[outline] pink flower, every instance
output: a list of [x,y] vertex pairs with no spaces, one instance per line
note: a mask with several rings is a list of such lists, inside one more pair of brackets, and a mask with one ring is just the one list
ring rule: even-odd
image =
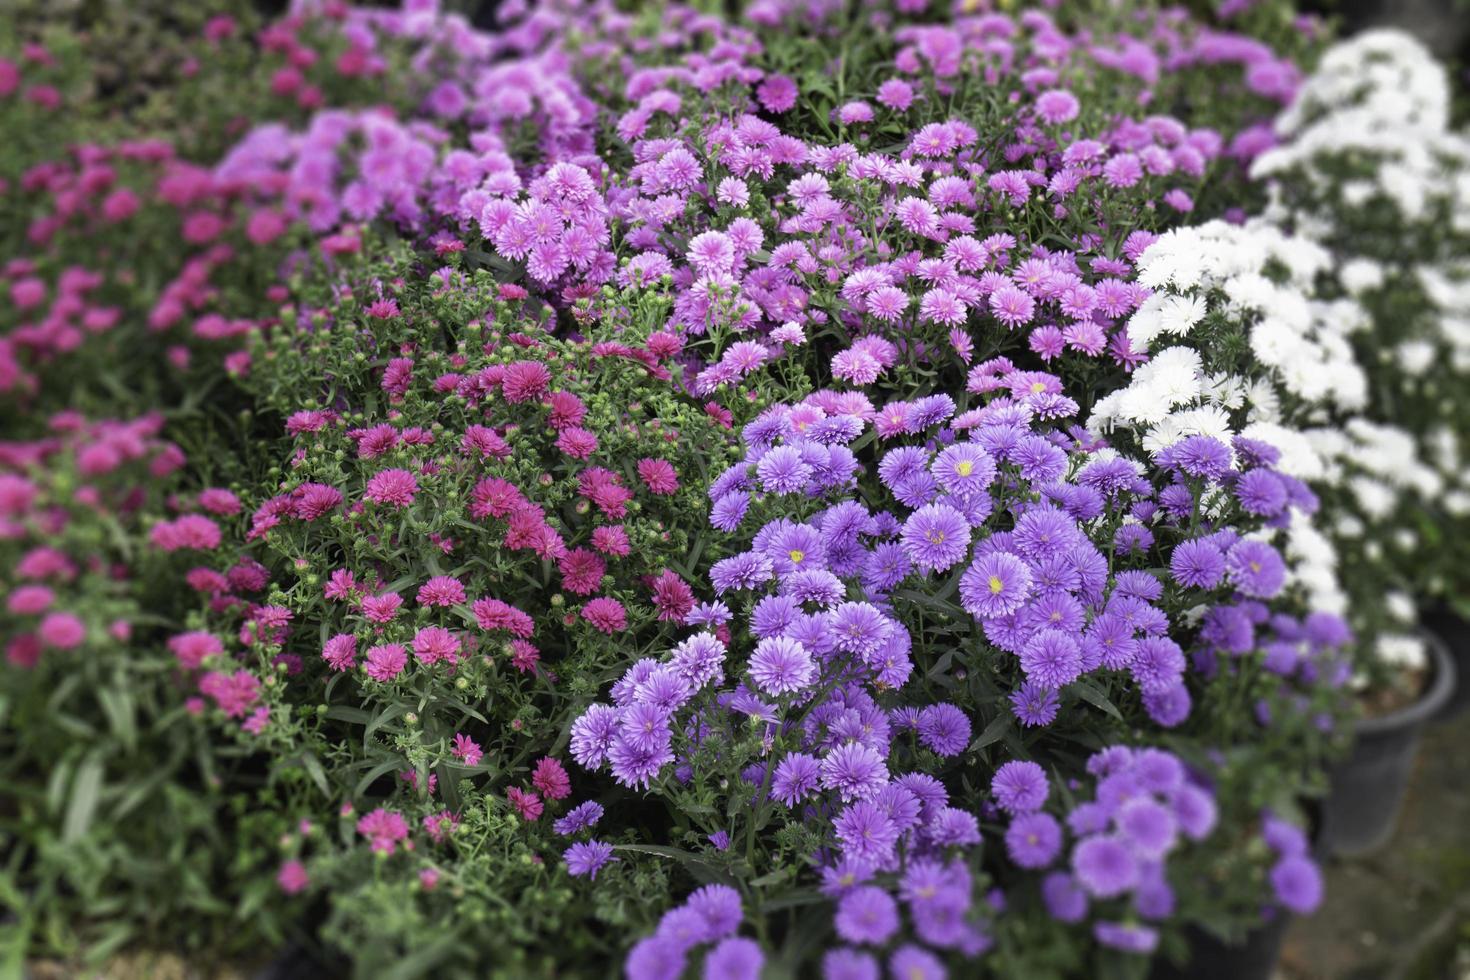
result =
[[365,660],[366,672],[372,679],[382,682],[390,681],[403,672],[407,662],[407,652],[401,644],[382,644],[370,648],[367,652]]
[[365,597],[361,603],[362,614],[369,620],[376,623],[387,623],[392,621],[397,615],[402,605],[402,599],[397,593],[387,593],[382,595]]
[[173,636],[167,643],[168,648],[174,653],[180,665],[186,669],[195,669],[202,665],[203,661],[209,657],[223,653],[223,646],[220,640],[213,634],[201,631],[192,631]]
[[912,88],[907,82],[900,78],[891,78],[878,87],[877,100],[880,104],[900,112],[906,112],[914,101],[914,93]]
[[774,113],[783,113],[795,107],[799,91],[795,81],[785,75],[770,75],[758,87],[756,95],[762,106],[768,111]]
[[243,717],[258,698],[259,682],[254,675],[243,669],[230,674],[214,671],[207,673],[200,679],[199,690],[214,700],[227,717]]
[[532,783],[547,799],[560,800],[570,795],[571,789],[568,775],[562,764],[554,758],[544,757],[537,764],[532,775]]
[[519,361],[506,366],[501,384],[502,391],[507,401],[515,404],[541,398],[548,391],[551,376],[546,366],[538,362],[526,361]]
[[241,509],[241,504],[235,494],[223,488],[209,488],[199,493],[198,502],[200,507],[216,515],[227,516],[238,514]]
[[598,444],[597,437],[591,431],[575,426],[563,428],[558,436],[556,443],[557,448],[570,458],[581,460],[587,459],[596,451]]
[[460,648],[459,640],[447,629],[435,625],[418,630],[415,636],[413,644],[414,651],[419,660],[426,665],[432,665],[442,660],[452,664],[457,662]]
[[593,547],[604,554],[613,555],[621,557],[626,556],[631,552],[631,546],[625,531],[620,525],[598,527],[594,530],[592,536]]
[[356,638],[350,634],[336,634],[325,642],[322,653],[323,658],[334,671],[346,671],[355,665],[356,649]]
[[457,579],[450,576],[439,576],[432,578],[421,587],[417,595],[419,605],[448,607],[466,602],[465,586]]
[[69,612],[53,612],[43,618],[38,629],[38,634],[44,645],[56,649],[73,649],[81,645],[86,636],[86,629],[81,619]]
[[310,884],[310,879],[304,866],[299,860],[288,860],[281,865],[276,877],[277,884],[286,895],[295,895],[305,890]]
[[452,754],[468,766],[477,766],[483,758],[483,749],[471,738],[461,733],[457,733],[454,737],[453,742]]
[[1044,122],[1054,125],[1070,121],[1078,116],[1080,105],[1077,99],[1071,92],[1060,89],[1053,89],[1042,93],[1036,100],[1036,111]]
[[529,822],[537,820],[543,811],[543,802],[535,792],[522,790],[517,787],[510,787],[507,791],[507,799],[515,807],[522,819]]
[[684,618],[693,609],[694,599],[692,589],[673,571],[665,569],[653,582],[654,603],[660,621],[683,622]]
[[580,595],[591,594],[598,589],[606,569],[605,563],[595,552],[585,548],[578,548],[570,551],[560,559],[559,565],[564,587],[567,591]]
[[626,612],[622,604],[615,599],[607,597],[599,597],[588,602],[582,609],[582,617],[596,629],[610,635],[627,627]]
[[653,494],[671,494],[677,490],[679,485],[676,471],[671,463],[663,459],[643,458],[637,463],[637,473]]
[[408,835],[408,825],[402,814],[380,807],[358,819],[357,827],[358,833],[370,839],[372,850],[390,855],[394,853],[398,842],[404,840]]
[[406,470],[394,468],[378,472],[368,481],[365,492],[365,498],[376,503],[400,507],[407,506],[413,503],[418,487],[414,474]]
[[441,843],[458,828],[460,822],[458,818],[448,810],[443,810],[437,813],[425,816],[422,823],[425,831],[435,843]]
[[172,521],[164,521],[154,526],[150,533],[151,542],[165,552],[190,549],[213,550],[221,543],[222,535],[217,523],[201,515],[184,515]]
[[15,588],[7,598],[6,608],[12,613],[19,615],[33,615],[42,612],[51,606],[55,597],[51,589],[42,585],[26,585]]

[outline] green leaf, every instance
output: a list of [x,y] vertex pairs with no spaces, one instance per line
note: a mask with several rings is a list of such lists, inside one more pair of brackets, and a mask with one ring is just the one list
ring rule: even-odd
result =
[[1004,711],[992,720],[970,746],[971,751],[982,749],[1002,739],[1009,733],[1015,721],[1010,713]]
[[86,835],[97,807],[101,791],[104,768],[100,753],[94,752],[86,757],[78,767],[72,785],[62,831],[62,842],[68,844],[74,843]]
[[1118,721],[1122,721],[1123,717],[1120,711],[1111,701],[1106,694],[1088,681],[1078,680],[1067,687],[1084,700],[1103,711]]

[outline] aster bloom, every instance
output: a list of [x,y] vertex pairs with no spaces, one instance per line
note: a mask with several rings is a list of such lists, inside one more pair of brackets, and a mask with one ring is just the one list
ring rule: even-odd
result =
[[1270,871],[1269,878],[1275,897],[1286,908],[1298,915],[1308,915],[1316,911],[1322,900],[1324,887],[1320,871],[1315,863],[1305,855],[1289,855],[1280,858]]
[[407,650],[400,644],[382,644],[370,648],[365,655],[365,666],[368,676],[377,681],[386,682],[394,679],[403,671],[407,663]]
[[793,807],[798,803],[814,794],[818,790],[821,779],[821,765],[817,759],[802,753],[789,753],[777,764],[771,784],[772,795],[788,807]]
[[575,877],[585,876],[595,880],[597,874],[609,861],[614,860],[612,846],[596,840],[574,843],[562,854],[569,874]]
[[1014,760],[1001,766],[992,779],[991,790],[999,806],[1010,814],[1022,814],[1034,812],[1043,807],[1049,793],[1049,786],[1045,773],[1038,764],[1027,761]]
[[971,731],[969,719],[961,710],[952,704],[941,703],[927,706],[919,712],[917,727],[920,741],[937,754],[943,756],[953,756],[962,752],[968,743]]
[[387,469],[374,474],[368,481],[364,493],[365,498],[375,503],[396,507],[404,507],[412,504],[419,488],[415,477],[411,472],[401,469]]
[[604,814],[603,806],[594,801],[586,801],[571,810],[553,823],[553,828],[556,833],[563,836],[571,836],[595,826]]
[[762,691],[777,696],[802,690],[811,684],[816,674],[816,667],[809,653],[801,644],[784,637],[770,637],[759,642],[750,662],[750,673],[753,680]]
[[966,611],[981,619],[991,619],[1013,613],[1024,604],[1030,593],[1032,578],[1029,567],[1018,557],[1002,550],[979,556],[961,577],[960,588],[961,602]]
[[906,554],[917,567],[928,572],[943,571],[953,566],[967,554],[970,542],[970,526],[963,515],[948,505],[938,503],[925,506],[914,512],[904,524],[901,540]]
[[1077,845],[1072,855],[1072,869],[1078,881],[1088,893],[1097,898],[1113,898],[1131,889],[1138,881],[1139,871],[1137,863],[1126,844],[1113,837],[1101,835],[1088,838]]
[[840,746],[830,751],[823,759],[821,765],[822,786],[837,793],[845,801],[868,798],[877,793],[888,780],[887,769],[882,756],[866,745],[855,743]]
[[1232,582],[1239,591],[1248,596],[1266,599],[1274,597],[1283,589],[1286,579],[1286,566],[1278,551],[1266,542],[1253,540],[1242,540],[1234,545],[1227,554],[1225,562]]
[[1062,831],[1055,819],[1047,813],[1037,812],[1019,815],[1011,822],[1005,836],[1007,850],[1012,860],[1022,868],[1037,869],[1048,867],[1060,852],[1062,841]]
[[380,807],[358,819],[356,828],[359,834],[368,838],[374,851],[390,855],[395,853],[398,843],[407,838],[409,831],[407,821],[397,812]]
[[839,936],[850,943],[882,945],[899,929],[899,917],[897,903],[885,890],[874,886],[861,886],[848,892],[840,899],[834,919],[834,926]]
[[1175,547],[1170,559],[1171,576],[1180,584],[1192,588],[1212,588],[1220,583],[1226,572],[1227,566],[1225,556],[1215,543],[1202,539],[1194,539],[1182,542]]

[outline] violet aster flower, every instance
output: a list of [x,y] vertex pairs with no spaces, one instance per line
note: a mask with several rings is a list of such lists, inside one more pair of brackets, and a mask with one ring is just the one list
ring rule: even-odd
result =
[[561,836],[570,836],[596,825],[603,815],[603,807],[595,801],[586,801],[571,810],[553,823],[553,830]]
[[1082,662],[1081,650],[1076,640],[1069,634],[1057,629],[1042,629],[1027,641],[1020,654],[1021,665],[1029,680],[1053,689],[1062,687],[1077,679],[1081,672]]
[[816,758],[802,753],[790,753],[777,765],[772,782],[772,796],[791,808],[817,791],[821,777],[821,766]]
[[1173,848],[1177,839],[1177,822],[1170,809],[1151,799],[1143,797],[1130,800],[1121,807],[1115,819],[1119,831],[1139,856],[1155,860],[1162,858]]
[[1231,467],[1232,453],[1229,447],[1215,438],[1202,435],[1191,435],[1170,447],[1160,456],[1166,456],[1166,465],[1174,465],[1189,475],[1218,481]]
[[1048,726],[1056,717],[1059,710],[1059,697],[1054,689],[1028,680],[1009,696],[1013,712],[1022,725],[1028,727]]
[[996,465],[993,459],[980,447],[972,443],[957,443],[940,452],[931,465],[931,472],[940,486],[947,492],[962,496],[967,496],[985,492],[996,476]]
[[1113,898],[1131,889],[1137,882],[1139,875],[1138,865],[1127,846],[1115,837],[1100,835],[1084,840],[1074,848],[1072,856],[1072,870],[1083,887],[1092,895],[1099,898]]
[[804,460],[801,452],[793,446],[783,445],[772,449],[761,457],[756,469],[763,488],[769,492],[782,494],[799,492],[804,489],[811,478],[813,470],[810,464]]
[[1160,936],[1156,929],[1142,924],[1101,921],[1094,924],[1093,933],[1095,938],[1104,945],[1127,952],[1142,954],[1150,954],[1156,949]]
[[738,929],[743,917],[742,903],[738,892],[726,885],[713,884],[702,887],[691,894],[684,904],[701,916],[705,924],[705,941],[714,941],[733,934]]
[[750,675],[761,690],[774,696],[791,693],[805,688],[810,685],[816,674],[816,668],[809,653],[801,644],[784,637],[772,637],[760,641],[750,662]]
[[1072,875],[1065,872],[1057,871],[1046,876],[1042,883],[1042,897],[1049,914],[1058,921],[1070,923],[1080,922],[1087,914],[1088,899],[1086,894]]
[[895,933],[900,925],[897,902],[882,888],[866,885],[851,890],[840,899],[834,919],[835,930],[842,939],[857,944],[882,945]]
[[1003,551],[995,551],[979,557],[962,576],[960,584],[961,605],[970,613],[980,619],[991,619],[1010,614],[1020,608],[1029,596],[1032,580],[1030,569],[1019,557]]
[[759,980],[764,957],[758,944],[752,939],[732,936],[723,940],[710,950],[705,959],[703,977],[707,980]]
[[1257,598],[1273,598],[1284,588],[1286,573],[1285,563],[1275,548],[1265,542],[1247,539],[1237,542],[1230,550],[1226,559],[1231,581],[1242,594]]
[[889,965],[892,975],[907,980],[946,980],[948,972],[941,961],[931,953],[915,945],[904,945],[897,949],[889,959]]
[[841,947],[828,951],[824,956],[822,962],[822,980],[881,980],[881,969],[877,961],[870,955],[848,947]]
[[1076,118],[1081,107],[1077,99],[1071,92],[1061,89],[1054,89],[1041,93],[1035,103],[1038,116],[1046,123],[1054,125],[1070,121]]
[[883,866],[891,857],[901,833],[899,828],[879,804],[871,800],[861,799],[846,807],[834,822],[834,829],[845,857],[865,862],[875,867]]
[[1315,911],[1322,901],[1323,885],[1319,867],[1307,857],[1300,855],[1289,855],[1280,859],[1273,867],[1270,873],[1270,879],[1274,893],[1281,904],[1294,913],[1306,915]]
[[1013,861],[1022,868],[1039,869],[1048,866],[1056,857],[1062,844],[1062,831],[1055,819],[1049,814],[1037,812],[1019,815],[1012,822],[1005,835],[1006,847]]
[[919,569],[928,572],[947,570],[963,558],[968,550],[970,542],[970,526],[962,514],[946,504],[934,503],[923,507],[911,514],[904,526],[901,540],[906,554]]
[[612,860],[612,847],[605,843],[597,841],[573,843],[564,853],[568,873],[574,876],[585,876],[594,879],[603,866]]
[[1040,765],[1030,761],[1014,760],[1001,765],[992,780],[991,791],[1000,807],[1008,813],[1021,814],[1037,811],[1044,805],[1049,794],[1049,787],[1046,775]]
[[1192,588],[1212,588],[1219,584],[1226,571],[1225,556],[1216,545],[1206,540],[1195,539],[1182,542],[1175,547],[1170,560],[1171,576],[1181,585]]
[[844,801],[867,798],[877,793],[889,780],[883,757],[870,747],[859,743],[840,745],[828,752],[821,764],[822,784],[824,788],[837,792]]
[[937,754],[943,756],[957,755],[965,749],[970,737],[971,727],[968,717],[957,707],[947,702],[927,706],[919,713],[917,726],[920,741]]

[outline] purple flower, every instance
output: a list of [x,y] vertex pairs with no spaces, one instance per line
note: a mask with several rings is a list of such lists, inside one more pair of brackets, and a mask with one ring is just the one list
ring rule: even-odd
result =
[[564,858],[569,874],[576,876],[587,876],[594,879],[601,868],[611,860],[615,860],[612,856],[613,849],[609,844],[595,841],[579,842],[572,845],[564,852]]
[[824,955],[822,963],[822,980],[881,980],[879,964],[872,956],[849,947],[842,947],[831,950]]
[[1169,809],[1146,796],[1128,800],[1118,811],[1116,822],[1119,831],[1138,855],[1148,859],[1156,860],[1164,857],[1176,842],[1178,825],[1175,818]]
[[1044,804],[1049,794],[1049,785],[1044,770],[1034,762],[1014,760],[1001,765],[992,780],[991,791],[1000,807],[1008,813],[1015,815],[1038,811]]
[[1234,492],[1242,508],[1248,513],[1259,516],[1272,517],[1283,512],[1289,501],[1287,490],[1279,476],[1269,470],[1255,469],[1243,474],[1235,484]]
[[1042,896],[1049,914],[1058,921],[1073,923],[1081,921],[1086,915],[1088,904],[1088,898],[1073,876],[1065,872],[1058,871],[1048,875],[1042,882]]
[[1014,715],[1025,727],[1035,727],[1049,725],[1056,717],[1059,710],[1059,697],[1054,689],[1029,680],[1009,696]]
[[1007,615],[1019,609],[1025,602],[1031,589],[1032,577],[1029,567],[1016,556],[1004,551],[994,551],[980,557],[966,570],[960,581],[961,604],[968,612],[980,619],[992,619]]
[[570,836],[595,825],[601,818],[603,814],[603,807],[595,801],[587,801],[574,808],[565,815],[554,822],[553,828],[556,833],[565,836]]
[[1139,875],[1138,865],[1127,846],[1115,837],[1101,835],[1088,838],[1076,846],[1072,855],[1072,868],[1078,880],[1088,893],[1099,898],[1111,898],[1123,894],[1137,883]]
[[967,552],[970,544],[970,526],[962,514],[946,504],[936,503],[922,507],[910,515],[904,526],[901,539],[905,553],[919,569],[929,572],[946,570],[961,560]]
[[1071,92],[1061,89],[1054,89],[1042,93],[1036,100],[1037,115],[1045,122],[1053,125],[1070,121],[1076,118],[1081,107],[1077,99]]
[[743,916],[742,905],[739,894],[731,887],[712,883],[701,888],[690,895],[685,904],[703,918],[706,928],[705,941],[714,941],[734,933],[741,923]]
[[1301,915],[1311,914],[1320,905],[1323,894],[1323,884],[1319,868],[1313,861],[1303,855],[1289,855],[1280,859],[1270,872],[1270,880],[1278,901],[1289,910]]
[[759,946],[754,940],[741,937],[729,937],[719,943],[706,956],[703,975],[706,980],[759,980],[764,958]]
[[821,774],[821,765],[814,757],[800,753],[791,753],[782,759],[776,768],[772,782],[772,795],[786,806],[792,807],[815,792],[820,784]]
[[1159,939],[1159,932],[1151,927],[1134,923],[1122,923],[1101,921],[1094,924],[1093,932],[1096,939],[1104,945],[1127,952],[1142,954],[1150,954],[1156,949]]
[[1262,835],[1266,843],[1281,856],[1302,856],[1307,853],[1308,843],[1305,833],[1298,827],[1269,814],[1263,821]]
[[1227,559],[1228,570],[1233,584],[1243,594],[1257,598],[1273,598],[1284,588],[1286,573],[1285,563],[1275,548],[1265,542],[1247,539],[1239,541],[1230,549]]
[[850,943],[882,945],[898,930],[899,920],[897,902],[884,890],[876,886],[867,885],[852,889],[840,899],[834,921],[834,925],[839,936]]
[[1077,679],[1081,672],[1082,663],[1080,647],[1075,639],[1067,633],[1057,629],[1043,629],[1029,639],[1020,653],[1020,663],[1029,680],[1054,689],[1059,688]]
[[946,980],[948,974],[942,963],[937,957],[920,947],[913,945],[904,945],[894,952],[889,961],[890,970],[893,976],[909,980]]
[[1050,865],[1059,852],[1062,842],[1061,828],[1051,815],[1041,812],[1020,815],[1015,818],[1007,830],[1005,838],[1007,850],[1014,862],[1023,868],[1040,869]]
[[1170,562],[1171,576],[1182,586],[1193,588],[1212,588],[1219,584],[1226,570],[1225,557],[1217,546],[1207,540],[1195,539],[1182,542],[1175,547]]
[[958,443],[941,451],[931,465],[931,472],[940,486],[946,491],[961,496],[970,496],[985,491],[993,481],[996,473],[996,465],[992,457],[980,447],[972,443]]
[[813,470],[811,465],[803,459],[802,453],[796,447],[784,445],[772,449],[762,456],[756,468],[762,487],[769,492],[780,494],[795,493],[805,489],[812,476]]
[[834,823],[835,834],[842,845],[843,854],[848,858],[866,862],[872,866],[881,866],[891,858],[901,831],[879,804],[869,800],[859,800],[845,808]]
[[866,661],[871,659],[892,634],[893,626],[875,606],[861,602],[847,602],[836,608],[832,628],[838,649],[851,653]]
[[920,713],[918,719],[918,733],[921,742],[937,754],[943,756],[953,756],[963,751],[969,740],[971,729],[968,717],[957,707],[947,702],[926,706]]
[[844,802],[874,796],[889,780],[884,758],[873,749],[861,743],[852,743],[839,746],[828,752],[821,764],[821,775],[823,788],[836,791]]
[[1163,465],[1176,466],[1186,474],[1218,482],[1230,469],[1232,462],[1232,451],[1224,443],[1210,436],[1191,435],[1169,447],[1161,456]]
[[750,662],[750,675],[760,689],[770,695],[777,696],[801,690],[809,686],[816,675],[816,667],[810,655],[801,644],[784,637],[771,637],[760,641]]

